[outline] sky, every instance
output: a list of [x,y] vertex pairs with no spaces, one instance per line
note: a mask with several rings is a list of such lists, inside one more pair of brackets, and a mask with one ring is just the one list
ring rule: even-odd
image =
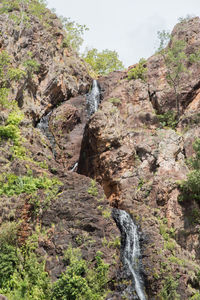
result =
[[57,15],[67,17],[80,24],[85,24],[89,29],[84,36],[84,42],[82,52],[86,47],[93,48],[97,48],[100,52],[104,49],[115,50],[118,52],[120,58],[126,67],[138,62],[141,57],[147,58],[155,52],[158,46],[157,31],[162,30],[172,30],[180,17],[186,17],[187,15],[200,16],[200,0],[47,0],[49,8],[55,8]]

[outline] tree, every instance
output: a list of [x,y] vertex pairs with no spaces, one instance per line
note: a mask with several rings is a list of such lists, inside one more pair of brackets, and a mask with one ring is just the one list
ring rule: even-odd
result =
[[119,60],[117,52],[106,49],[101,52],[97,52],[99,51],[95,48],[89,50],[87,49],[85,53],[84,55],[83,53],[83,57],[86,62],[91,65],[92,69],[98,74],[101,75],[105,75],[111,72],[116,70],[120,70],[124,68],[123,63]]
[[147,68],[146,65],[146,60],[143,58],[141,58],[138,64],[133,68],[128,71],[128,80],[135,79],[141,79],[143,81],[147,80],[146,79]]
[[[164,30],[165,31],[159,32],[158,31],[158,36],[160,41],[159,52],[162,56],[164,60],[165,65],[167,69],[166,75],[166,79],[169,85],[173,88],[176,99],[176,104],[177,116],[179,119],[180,113],[180,99],[181,87],[180,85],[181,81],[181,77],[183,74],[188,72],[187,69],[186,65],[188,62],[190,58],[186,55],[185,50],[186,46],[186,42],[182,40],[177,40],[172,37],[169,33]],[[169,45],[165,48],[164,48],[167,44],[170,41]]]
[[71,20],[69,19],[71,18],[65,18],[61,16],[60,18],[64,27],[66,30],[66,36],[63,42],[63,46],[65,47],[69,47],[71,46],[75,51],[79,52],[81,46],[83,42],[83,36],[85,32],[89,30],[86,25],[81,25]]

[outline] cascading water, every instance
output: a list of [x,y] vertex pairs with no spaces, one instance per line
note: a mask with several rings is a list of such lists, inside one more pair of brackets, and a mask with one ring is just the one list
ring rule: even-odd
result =
[[136,292],[139,300],[146,300],[144,289],[144,285],[143,280],[140,273],[141,273],[140,250],[139,239],[137,227],[134,223],[133,220],[129,214],[122,210],[117,209],[113,209],[113,213],[112,214],[115,221],[117,225],[120,230],[122,239],[121,246],[121,250],[122,260],[125,267],[129,270],[132,275]]
[[78,166],[78,162],[76,162],[71,169],[70,172],[73,172],[77,170]]
[[52,148],[52,153],[53,151],[54,156],[56,156],[56,153],[54,149],[55,147],[55,139],[51,132],[50,133],[49,126],[49,120],[52,113],[52,111],[50,112],[46,115],[42,117],[36,127],[42,131],[45,136],[46,134],[46,136],[49,140],[51,144]]
[[94,113],[97,111],[100,101],[100,88],[99,88],[97,80],[93,80],[92,88],[90,92],[87,94],[86,99],[86,104],[87,112],[89,117]]

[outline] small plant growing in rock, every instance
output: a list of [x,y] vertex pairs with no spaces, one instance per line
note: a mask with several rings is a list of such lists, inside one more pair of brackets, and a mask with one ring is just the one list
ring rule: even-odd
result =
[[199,61],[200,57],[197,52],[190,55],[186,55],[186,49],[187,43],[183,40],[178,40],[172,37],[167,31],[163,30],[158,32],[158,36],[160,43],[158,50],[158,53],[162,55],[166,69],[166,73],[165,77],[169,85],[173,88],[176,99],[176,108],[178,120],[180,115],[180,105],[181,85],[181,81],[182,75],[188,73],[187,63],[193,60]]
[[133,68],[128,71],[128,80],[135,79],[141,79],[143,81],[147,80],[146,79],[147,68],[146,65],[146,60],[143,58],[141,58],[138,64]]
[[96,185],[96,181],[92,179],[91,182],[91,184],[89,188],[88,189],[88,193],[91,195],[96,197],[98,194],[98,189]]
[[188,163],[193,170],[189,172],[189,173],[186,180],[180,182],[179,185],[181,191],[181,195],[179,197],[179,201],[188,200],[191,198],[197,201],[198,202],[200,202],[200,139],[198,139],[194,142],[193,147],[196,154],[195,157],[188,159]]
[[26,71],[29,78],[33,76],[33,73],[37,72],[39,70],[40,66],[40,65],[36,60],[32,59],[28,59],[24,62],[24,66]]
[[175,129],[177,125],[178,121],[176,117],[176,113],[173,111],[170,110],[168,111],[163,114],[157,115],[158,119],[159,120],[162,127],[169,127],[173,129]]
[[176,300],[180,300],[180,296],[177,292],[178,284],[178,280],[174,279],[171,274],[170,276],[166,277],[164,281],[163,282],[163,287],[159,296],[161,297],[161,299],[171,300],[172,299]]
[[109,98],[108,101],[113,104],[115,105],[116,103],[116,105],[121,104],[121,100],[118,98]]
[[11,105],[11,101],[9,101],[8,97],[11,83],[14,81],[18,81],[25,76],[25,72],[24,71],[17,68],[15,68],[11,67],[11,62],[12,62],[11,58],[7,52],[3,50],[0,54],[0,105],[3,107],[8,107]]

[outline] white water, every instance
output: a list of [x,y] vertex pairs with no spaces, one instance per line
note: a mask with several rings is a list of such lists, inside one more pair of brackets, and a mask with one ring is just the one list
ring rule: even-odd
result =
[[76,162],[70,171],[73,172],[77,169],[78,165],[78,162]]
[[98,110],[98,108],[100,101],[100,90],[98,86],[97,80],[93,80],[92,90],[88,94],[86,98],[87,100],[87,108],[88,116],[90,116]]
[[135,285],[135,289],[138,297],[141,300],[146,300],[146,297],[144,291],[144,286],[143,281],[140,275],[140,266],[139,262],[140,258],[140,251],[139,238],[137,228],[129,214],[122,210],[116,210],[116,214],[114,211],[114,218],[124,238],[124,243],[122,251],[123,261],[124,259],[124,264],[127,265],[133,277]]
[[52,133],[50,132],[49,127],[49,120],[52,113],[52,112],[51,110],[48,114],[42,117],[36,127],[42,131],[44,135],[48,138],[52,147],[52,151],[55,158],[56,154],[54,147],[55,149],[55,143],[56,145],[55,139]]

